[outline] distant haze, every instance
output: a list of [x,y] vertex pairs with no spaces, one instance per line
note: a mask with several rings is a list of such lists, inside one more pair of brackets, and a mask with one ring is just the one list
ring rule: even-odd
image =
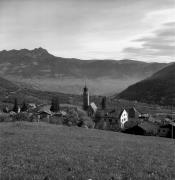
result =
[[171,62],[175,61],[175,0],[0,0],[0,50],[21,49],[23,48],[32,49],[36,47],[43,47],[49,50],[53,55],[69,58],[69,57],[83,59],[123,59],[127,58],[150,62]]
[[18,50],[4,51],[0,51],[0,76],[21,84],[21,83],[31,87],[31,86],[37,89],[51,91],[55,91],[67,93],[71,93],[80,94],[84,85],[85,79],[91,94],[111,94],[119,92],[123,90],[128,86],[134,83],[144,79],[150,76],[154,73],[163,68],[169,64],[163,63],[149,63],[137,61],[129,60],[116,61],[108,60],[99,60],[97,61],[89,60],[84,61],[77,59],[60,58],[48,53],[46,49],[38,48],[30,51],[26,49]]

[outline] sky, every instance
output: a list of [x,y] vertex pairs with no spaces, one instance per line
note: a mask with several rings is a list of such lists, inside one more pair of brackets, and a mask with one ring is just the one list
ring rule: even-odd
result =
[[38,47],[42,47],[46,49],[52,54],[62,57],[85,59],[132,59],[150,62],[175,62],[175,0],[0,0],[0,50],[21,49],[25,48],[29,49],[33,49]]

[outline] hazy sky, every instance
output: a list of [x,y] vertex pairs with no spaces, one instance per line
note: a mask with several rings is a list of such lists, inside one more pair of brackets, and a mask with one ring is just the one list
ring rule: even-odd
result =
[[131,58],[139,60],[164,62],[175,61],[175,0],[0,0],[0,50],[7,49],[18,49],[25,48],[32,49],[38,47],[46,48],[49,52],[57,56],[90,59],[114,59]]

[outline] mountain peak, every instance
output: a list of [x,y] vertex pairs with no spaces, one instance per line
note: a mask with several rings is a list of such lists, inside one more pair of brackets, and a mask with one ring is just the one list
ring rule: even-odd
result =
[[49,54],[47,50],[41,47],[37,48],[36,48],[32,50],[34,53],[41,54],[41,55],[44,54]]
[[42,56],[46,56],[50,55],[47,50],[41,47],[37,48],[36,48],[32,50],[24,49],[19,50],[15,50],[15,49],[7,51],[7,50],[0,51],[0,54],[3,55],[13,55],[28,56],[33,57],[33,58]]
[[30,51],[29,51],[32,56],[35,57],[45,56],[49,56],[50,55],[47,50],[41,47],[37,48],[36,48]]

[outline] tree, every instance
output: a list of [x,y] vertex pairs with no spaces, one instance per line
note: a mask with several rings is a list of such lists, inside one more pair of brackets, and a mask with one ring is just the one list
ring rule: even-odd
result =
[[101,105],[103,110],[106,109],[106,97],[103,97],[101,103]]
[[23,112],[27,111],[28,108],[26,102],[24,100],[21,108],[22,113]]
[[8,113],[9,111],[8,105],[7,107],[6,105],[3,109],[4,114],[5,113]]
[[14,101],[13,111],[17,113],[18,113],[18,102],[16,97]]
[[58,112],[60,110],[60,106],[59,99],[58,97],[54,97],[56,98],[52,98],[51,106],[50,110],[53,112]]

